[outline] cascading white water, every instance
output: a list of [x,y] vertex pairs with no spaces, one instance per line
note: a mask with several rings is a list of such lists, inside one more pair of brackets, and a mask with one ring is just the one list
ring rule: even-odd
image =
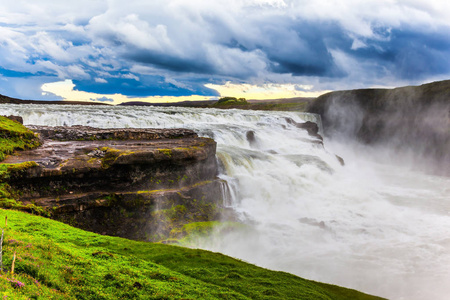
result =
[[[450,289],[450,178],[428,175],[393,164],[389,159],[381,163],[370,158],[369,150],[346,144],[325,140],[326,150],[312,141],[306,132],[288,123],[285,118],[289,117],[298,122],[313,120],[316,116],[291,112],[268,112],[204,109],[146,107],[59,106],[51,105],[17,105],[1,104],[0,115],[22,115],[25,124],[46,125],[87,125],[95,127],[184,127],[196,130],[199,135],[213,137],[218,143],[217,155],[223,167],[222,177],[228,181],[233,198],[232,206],[242,217],[247,226],[239,230],[198,242],[197,246],[227,254],[267,268],[287,271],[306,278],[335,284],[394,299],[447,299]],[[334,155],[334,151],[345,158],[346,165],[342,168]]]

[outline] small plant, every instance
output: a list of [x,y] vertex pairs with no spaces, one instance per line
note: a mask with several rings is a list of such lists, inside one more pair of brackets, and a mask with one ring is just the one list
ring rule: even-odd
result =
[[159,152],[164,154],[165,155],[170,158],[172,157],[172,150],[170,149],[158,149]]

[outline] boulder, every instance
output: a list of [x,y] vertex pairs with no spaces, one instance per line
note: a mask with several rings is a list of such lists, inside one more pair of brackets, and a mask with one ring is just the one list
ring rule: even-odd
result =
[[253,130],[251,131],[247,131],[246,134],[246,138],[249,143],[251,146],[255,144],[256,142],[256,136],[254,131]]
[[317,132],[319,132],[319,128],[317,124],[313,122],[309,121],[303,123],[299,123],[295,121],[291,118],[285,118],[288,124],[290,124],[295,126],[298,128],[306,130],[310,136],[318,139],[322,141],[323,141],[323,137]]

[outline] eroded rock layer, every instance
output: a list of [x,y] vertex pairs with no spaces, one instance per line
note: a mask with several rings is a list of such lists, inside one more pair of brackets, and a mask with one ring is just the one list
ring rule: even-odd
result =
[[193,131],[184,129],[99,129],[88,127],[48,127],[30,126],[31,129],[40,134],[43,144],[40,148],[23,152],[9,158],[5,163],[17,163],[27,161],[35,161],[37,165],[12,174],[9,183],[15,190],[20,191],[19,200],[41,206],[52,212],[53,217],[91,231],[130,238],[148,240],[160,240],[169,236],[172,229],[183,222],[208,221],[218,218],[218,214],[222,201],[222,182],[216,178],[217,168],[215,155],[216,143],[211,139],[198,137]]

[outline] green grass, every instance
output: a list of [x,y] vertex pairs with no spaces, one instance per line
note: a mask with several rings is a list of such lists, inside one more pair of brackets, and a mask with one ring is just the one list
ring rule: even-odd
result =
[[228,221],[203,221],[201,222],[193,222],[185,224],[181,227],[175,228],[170,232],[170,238],[168,241],[184,246],[190,246],[194,244],[199,239],[204,239],[214,234],[220,235],[228,232],[245,228],[246,226],[245,224],[236,222]]
[[11,208],[18,209],[42,215],[48,216],[50,214],[44,208],[31,204],[24,205],[22,202],[17,200],[20,192],[15,190],[8,184],[8,180],[21,172],[23,172],[27,169],[37,166],[36,162],[30,161],[16,164],[0,164],[0,207],[7,208]]
[[[0,162],[4,160],[6,156],[14,153],[14,151],[19,150],[31,149],[39,146],[40,142],[34,133],[21,124],[0,115]],[[0,164],[0,207],[22,209],[28,211],[32,211],[41,214],[46,214],[46,212],[41,208],[31,204],[25,206],[21,202],[16,200],[18,191],[13,190],[8,183],[8,179],[16,174],[21,172],[29,168],[36,166],[36,162],[25,162],[18,164]]]
[[0,117],[0,131],[1,133],[6,135],[7,136],[24,136],[33,137],[34,135],[33,133],[21,124],[15,121],[13,121],[5,117],[1,116]]
[[[0,274],[0,298],[5,299],[380,299],[352,290],[306,280],[287,273],[271,271],[234,259],[218,253],[169,245],[140,242],[90,233],[53,220],[16,211],[0,209],[0,227],[4,227],[5,215],[8,220],[3,246],[3,258],[4,272]],[[14,275],[10,273],[14,252],[16,256]]]
[[0,161],[3,161],[7,155],[12,154],[16,150],[20,150],[31,149],[36,147],[40,145],[39,141],[32,131],[28,130],[26,127],[19,123],[2,116],[0,116]]

